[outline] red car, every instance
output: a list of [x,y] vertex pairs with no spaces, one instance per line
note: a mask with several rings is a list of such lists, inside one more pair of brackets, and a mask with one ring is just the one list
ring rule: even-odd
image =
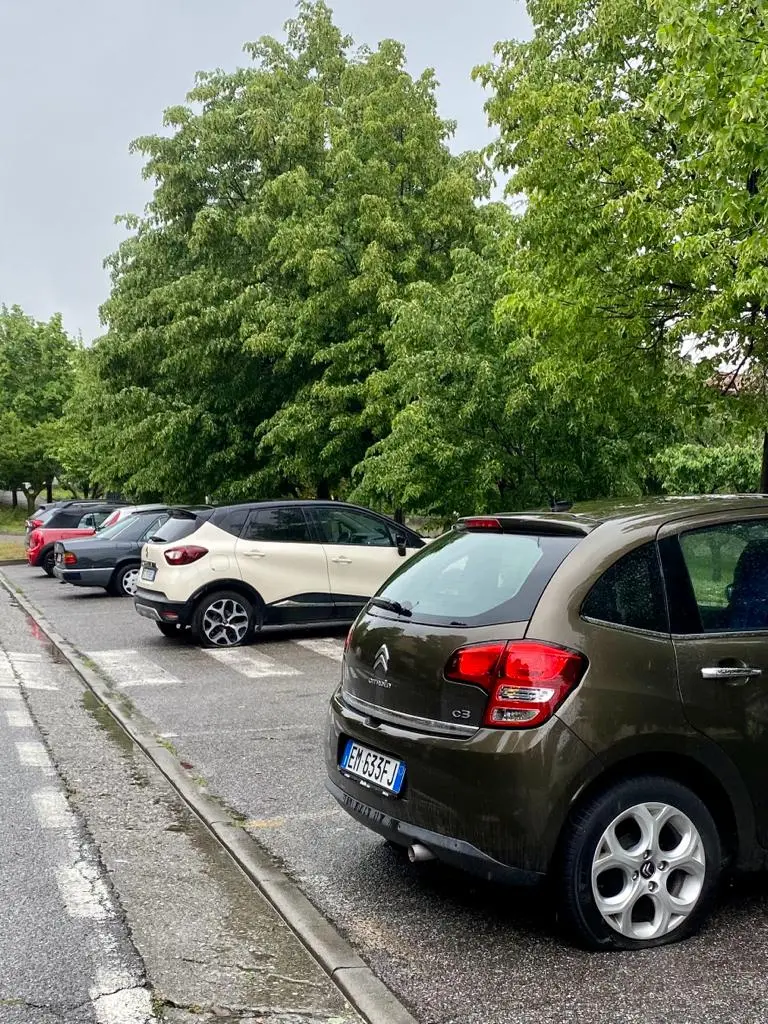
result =
[[94,534],[107,518],[114,511],[114,507],[85,512],[74,525],[68,526],[64,525],[48,527],[44,524],[33,529],[29,535],[27,551],[27,560],[30,565],[42,567],[48,576],[53,576],[55,542],[78,537],[86,537]]

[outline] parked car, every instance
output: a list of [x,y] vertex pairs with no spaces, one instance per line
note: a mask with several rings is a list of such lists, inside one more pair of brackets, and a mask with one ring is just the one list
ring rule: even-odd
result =
[[[100,524],[115,510],[126,503],[106,502],[102,500],[67,500],[53,503],[45,507],[39,508],[25,523],[25,546],[29,549],[32,530],[44,528],[59,529],[71,529],[76,528],[86,515],[92,513],[97,516]],[[106,513],[103,517],[102,512]]]
[[722,870],[765,867],[768,848],[768,711],[768,500],[752,495],[574,508],[570,513],[484,516],[467,519],[402,567],[366,606],[347,638],[340,686],[333,695],[326,751],[329,790],[344,809],[364,825],[410,850],[411,860],[437,858],[489,878],[527,884],[552,879],[562,919],[579,940],[591,947],[633,949],[664,944],[691,935],[706,917]]
[[140,567],[142,545],[168,518],[168,507],[156,507],[121,510],[121,518],[112,526],[105,526],[93,536],[81,539],[57,541],[54,546],[55,561],[53,573],[60,581],[80,587],[97,587],[106,589],[113,596],[131,596],[135,594]]
[[27,560],[30,565],[42,567],[48,576],[53,576],[54,560],[54,545],[56,541],[92,535],[107,518],[114,509],[114,505],[102,503],[85,506],[78,503],[58,510],[54,510],[52,516],[44,516],[41,526],[33,528],[29,535],[27,547]]
[[173,636],[179,627],[191,627],[204,646],[236,647],[264,627],[306,624],[337,624],[351,622],[368,599],[401,562],[425,544],[419,536],[393,520],[360,507],[338,502],[308,501],[272,502],[223,507],[194,513],[177,510],[143,549],[141,574],[135,600],[136,612],[153,620],[164,635]]

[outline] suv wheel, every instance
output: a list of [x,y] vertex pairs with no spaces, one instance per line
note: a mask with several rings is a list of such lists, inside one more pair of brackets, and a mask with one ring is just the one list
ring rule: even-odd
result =
[[108,588],[109,593],[114,596],[127,596],[131,597],[135,596],[139,580],[140,566],[134,564],[123,566],[116,570],[111,579]]
[[40,564],[45,573],[50,577],[54,576],[55,555],[54,551],[51,547],[43,556]]
[[580,809],[567,827],[561,864],[560,907],[564,921],[580,942],[592,948],[641,949],[681,940],[696,931],[707,915],[721,871],[721,845],[715,822],[701,799],[688,788],[669,778],[649,776],[619,782]]
[[252,634],[255,624],[254,610],[250,602],[238,593],[229,591],[218,591],[207,596],[198,604],[193,621],[193,629],[204,647],[234,647],[242,645]]

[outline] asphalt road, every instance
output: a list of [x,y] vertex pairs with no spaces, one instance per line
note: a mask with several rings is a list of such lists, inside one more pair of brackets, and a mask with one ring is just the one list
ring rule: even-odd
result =
[[60,631],[107,673],[195,770],[211,792],[244,816],[248,829],[277,857],[320,909],[346,934],[383,980],[409,1004],[422,1024],[494,1024],[586,1022],[593,1024],[679,1024],[768,1021],[766,990],[768,971],[768,885],[764,877],[746,880],[723,894],[710,926],[697,938],[665,949],[633,954],[587,954],[564,943],[540,894],[482,884],[434,863],[415,866],[344,815],[325,792],[322,746],[327,701],[338,677],[342,638],[302,634],[263,640],[246,649],[214,655],[187,643],[167,640],[134,612],[130,602],[63,586],[24,566],[3,570]]

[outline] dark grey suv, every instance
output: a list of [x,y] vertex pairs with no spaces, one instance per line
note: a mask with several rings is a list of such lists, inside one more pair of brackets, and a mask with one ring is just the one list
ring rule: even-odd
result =
[[768,498],[745,496],[662,500],[646,503],[576,508],[568,513],[487,516],[464,520],[395,573],[361,613],[348,638],[340,684],[331,701],[326,757],[329,789],[344,809],[368,827],[409,850],[413,860],[436,857],[489,878],[530,885],[549,878],[557,889],[561,918],[582,942],[594,947],[630,949],[663,944],[691,934],[705,918],[723,869],[753,869],[765,866],[768,825]]

